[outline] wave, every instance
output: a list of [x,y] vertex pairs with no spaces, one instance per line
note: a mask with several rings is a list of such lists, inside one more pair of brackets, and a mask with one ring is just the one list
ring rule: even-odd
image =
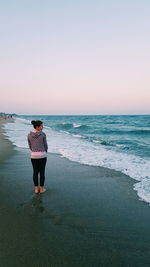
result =
[[127,130],[121,129],[123,130],[119,130],[115,129],[117,130],[104,129],[104,130],[92,132],[96,134],[100,133],[98,134],[102,134],[106,135],[104,134],[115,135],[150,135],[150,131],[149,129],[145,129],[141,130],[143,129],[137,130]]
[[73,124],[71,123],[62,123],[58,124],[54,127],[57,129],[61,130],[65,130],[72,129],[73,128]]
[[90,128],[86,125],[73,123],[60,123],[56,125],[55,128],[57,130],[72,130],[70,129],[79,130],[86,130]]
[[150,134],[150,130],[148,129],[142,129],[144,130],[141,129],[139,130],[135,130],[129,131],[129,133],[134,134]]
[[105,141],[101,141],[101,145],[108,146],[114,146],[110,143]]
[[96,140],[92,140],[93,143],[100,144],[104,146],[115,146],[109,142],[105,141]]
[[80,128],[81,124],[73,123],[73,127],[76,128]]
[[78,127],[78,129],[83,130],[88,130],[89,128],[89,126],[85,125],[80,125],[82,126]]

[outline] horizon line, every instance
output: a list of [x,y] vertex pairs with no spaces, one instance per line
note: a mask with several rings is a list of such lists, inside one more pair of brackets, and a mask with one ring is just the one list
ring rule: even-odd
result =
[[22,116],[138,116],[145,115],[150,116],[150,112],[149,114],[147,113],[139,113],[135,114],[17,114],[15,115]]

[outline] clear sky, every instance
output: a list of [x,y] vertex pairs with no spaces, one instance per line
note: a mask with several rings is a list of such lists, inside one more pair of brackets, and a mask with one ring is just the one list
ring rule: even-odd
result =
[[55,0],[0,0],[0,34],[1,38],[0,45],[0,111],[11,113],[26,114],[139,114],[150,114],[150,4],[149,0]]

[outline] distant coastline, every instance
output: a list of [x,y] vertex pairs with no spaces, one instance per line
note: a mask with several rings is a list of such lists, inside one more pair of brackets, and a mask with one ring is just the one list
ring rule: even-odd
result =
[[18,115],[14,113],[10,113],[0,112],[0,119],[11,119],[17,116]]

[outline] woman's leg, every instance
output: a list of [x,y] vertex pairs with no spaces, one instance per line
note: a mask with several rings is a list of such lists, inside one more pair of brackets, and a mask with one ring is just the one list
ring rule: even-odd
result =
[[43,187],[44,186],[45,178],[45,168],[47,160],[46,156],[45,158],[41,158],[40,161],[40,165],[39,169],[40,173],[40,187]]
[[33,181],[36,188],[38,185],[38,180],[39,166],[39,162],[40,164],[39,159],[31,159],[32,164],[33,168]]

